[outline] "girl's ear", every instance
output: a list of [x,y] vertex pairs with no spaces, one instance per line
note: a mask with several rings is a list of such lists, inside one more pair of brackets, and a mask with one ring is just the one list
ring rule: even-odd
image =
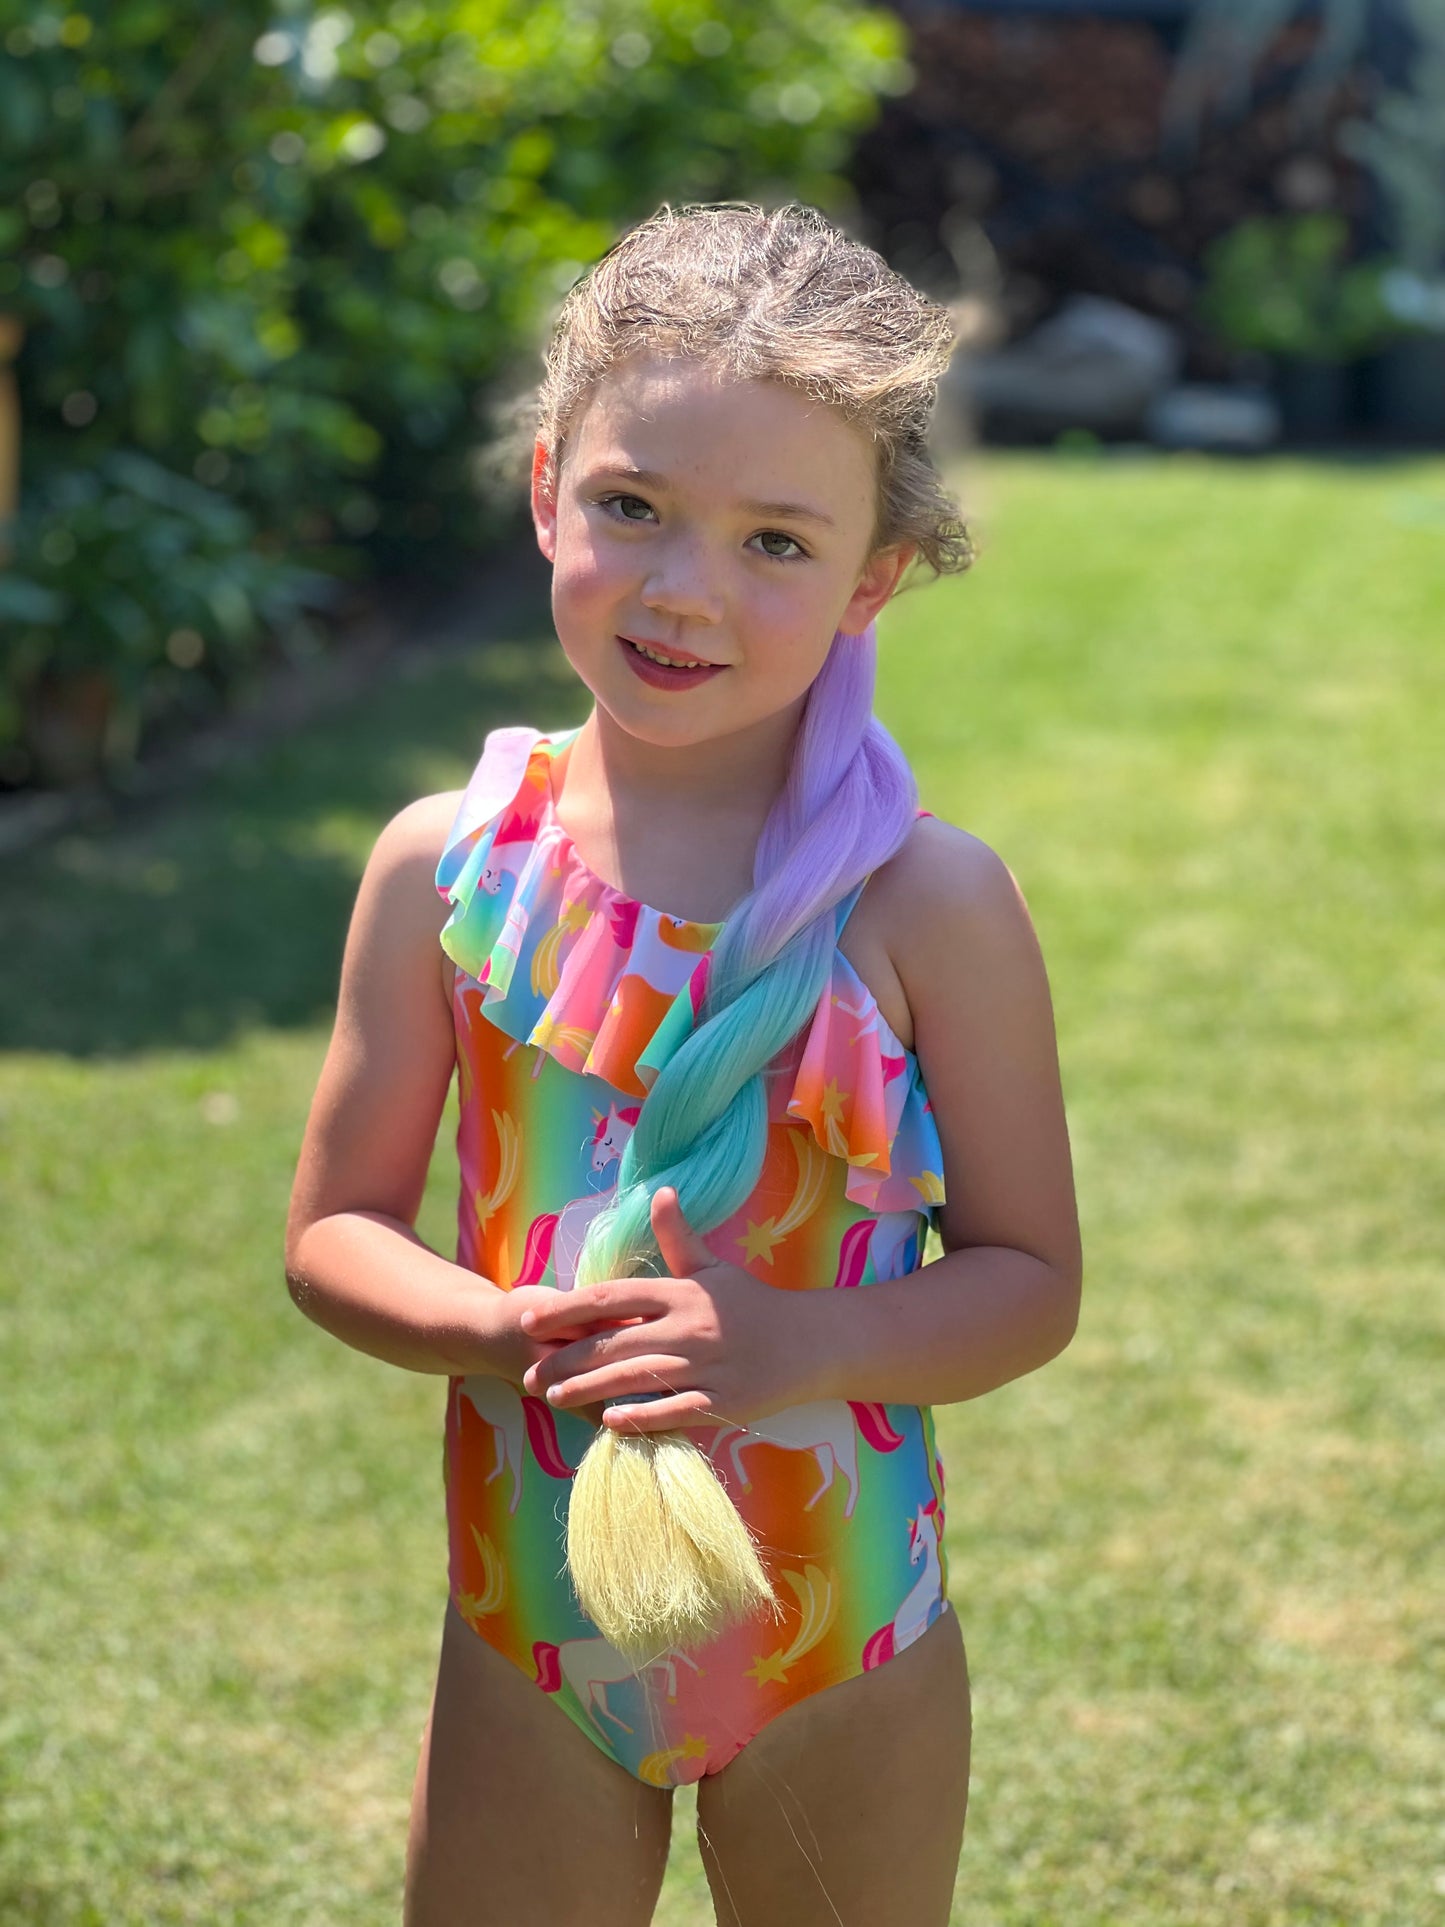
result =
[[549,562],[555,561],[557,512],[556,493],[556,478],[550,451],[539,437],[534,446],[531,483],[531,506],[539,549]]
[[876,551],[868,560],[838,626],[845,634],[860,634],[876,617],[896,590],[904,573],[916,555],[916,545],[899,544]]

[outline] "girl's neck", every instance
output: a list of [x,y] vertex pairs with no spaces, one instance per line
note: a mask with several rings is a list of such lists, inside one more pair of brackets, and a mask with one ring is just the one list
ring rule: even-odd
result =
[[689,816],[736,812],[740,804],[751,804],[761,824],[786,781],[802,707],[798,704],[746,730],[685,747],[661,747],[643,742],[623,730],[597,705],[571,745],[567,778],[588,793],[605,792],[618,811],[632,801],[655,808],[662,803]]
[[680,748],[659,747],[630,736],[596,706],[567,749],[557,776],[558,818],[588,865],[626,894],[700,921],[721,921],[752,887],[752,866],[758,835],[787,778],[800,711],[786,711],[747,731]]

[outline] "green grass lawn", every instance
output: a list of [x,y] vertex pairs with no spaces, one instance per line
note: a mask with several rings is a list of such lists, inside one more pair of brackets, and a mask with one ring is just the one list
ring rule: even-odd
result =
[[[1054,988],[1086,1243],[1085,1317],[1073,1348],[1041,1374],[939,1418],[950,1479],[951,1570],[975,1685],[975,1784],[954,1920],[972,1927],[1423,1927],[1445,1911],[1440,1254],[1445,1077],[1445,461],[1357,466],[990,457],[969,484],[986,553],[972,577],[907,596],[885,626],[880,709],[915,761],[926,801],[1002,853],[1029,896]],[[580,696],[541,629],[428,666],[184,798],[104,834],[70,835],[0,875],[0,1403],[5,1451],[0,1579],[0,1922],[55,1927],[239,1923],[379,1926],[396,1920],[406,1807],[444,1603],[439,1385],[352,1355],[295,1314],[281,1277],[281,1229],[298,1138],[325,1043],[348,904],[375,830],[407,798],[460,782],[493,723],[579,721]],[[697,1927],[712,1918],[688,1829],[678,1825],[660,1924]],[[455,1175],[446,1120],[422,1228],[446,1249]]]

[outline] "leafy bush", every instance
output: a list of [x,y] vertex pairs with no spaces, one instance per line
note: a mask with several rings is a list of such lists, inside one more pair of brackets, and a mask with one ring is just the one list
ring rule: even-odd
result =
[[[204,714],[240,678],[264,637],[282,635],[292,649],[315,636],[305,611],[323,609],[334,599],[337,579],[255,551],[251,514],[216,492],[173,474],[135,451],[115,450],[91,468],[54,470],[11,526],[14,566],[0,573],[0,620],[7,629],[6,678],[0,685],[0,735],[20,736],[25,721],[14,692],[52,692],[72,675],[104,665],[108,690],[98,721],[104,733],[93,747],[113,763],[133,752],[142,724],[155,716]],[[93,774],[83,746],[53,753],[35,744],[43,774]],[[32,732],[45,725],[32,715]]]
[[[0,309],[22,322],[23,498],[54,502],[53,478],[130,449],[229,498],[250,516],[248,542],[265,556],[336,570],[359,544],[372,563],[437,566],[490,533],[473,471],[495,398],[521,378],[547,310],[621,225],[666,199],[796,195],[837,204],[837,171],[880,90],[906,84],[901,29],[892,16],[842,0],[453,0],[354,0],[344,8],[293,0],[115,0],[89,11],[64,0],[0,0]],[[60,653],[130,662],[113,618],[96,614]],[[31,616],[25,649],[5,651],[11,732],[42,622]],[[232,647],[212,622],[202,632],[223,658]]]

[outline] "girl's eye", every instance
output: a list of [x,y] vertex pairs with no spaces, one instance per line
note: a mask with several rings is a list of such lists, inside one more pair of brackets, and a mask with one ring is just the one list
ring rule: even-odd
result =
[[600,498],[600,505],[607,509],[614,510],[624,519],[635,521],[642,521],[651,516],[653,512],[649,504],[642,499],[632,495],[614,494]]
[[[762,552],[776,559],[792,559],[794,555],[801,557],[806,553],[796,539],[780,531],[770,530],[761,532],[755,539],[763,546]],[[774,544],[784,545],[780,547],[770,546]]]

